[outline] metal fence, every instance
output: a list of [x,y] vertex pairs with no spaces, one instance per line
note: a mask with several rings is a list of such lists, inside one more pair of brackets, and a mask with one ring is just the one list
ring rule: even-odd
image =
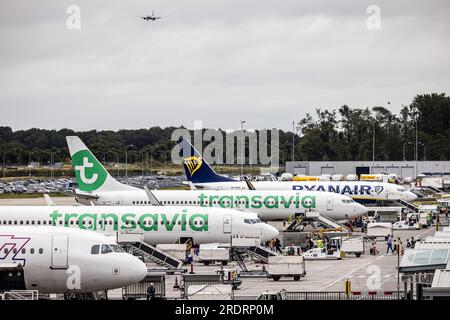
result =
[[327,292],[286,292],[286,299],[289,300],[403,300],[405,296],[403,291],[398,292],[396,291],[387,291],[353,292],[347,295],[345,292],[335,291]]

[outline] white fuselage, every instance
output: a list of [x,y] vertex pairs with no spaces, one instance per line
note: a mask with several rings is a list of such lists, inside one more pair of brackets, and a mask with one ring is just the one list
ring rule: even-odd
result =
[[[37,290],[42,293],[91,292],[123,287],[140,281],[147,275],[147,269],[144,263],[137,258],[125,252],[118,250],[102,254],[92,254],[92,247],[97,245],[100,249],[103,246],[117,245],[107,237],[97,233],[84,230],[43,226],[2,226],[0,228],[0,272],[8,275],[2,275],[3,281],[9,278],[10,282],[4,281],[0,284],[7,289],[18,289]],[[27,219],[33,219],[33,215],[25,211]]]
[[[252,183],[256,190],[287,190],[308,191],[331,192],[348,196],[355,200],[360,201],[399,200],[411,201],[417,198],[415,194],[396,184],[379,182],[365,181],[286,181],[257,181]],[[229,181],[226,182],[195,183],[195,186],[200,187],[204,190],[242,190],[247,189],[245,181]]]
[[117,231],[133,231],[142,232],[146,243],[153,244],[163,244],[180,242],[184,239],[192,239],[193,243],[229,242],[232,236],[249,237],[259,237],[263,243],[276,237],[279,233],[275,228],[260,221],[255,213],[238,211],[238,210],[215,208],[186,207],[166,206],[30,206],[0,206],[0,225],[12,225],[16,226],[25,225],[50,225],[70,227],[91,230],[114,235]]
[[[200,190],[179,191],[167,190],[153,190],[152,192],[158,201],[164,206],[193,206],[227,208],[257,213],[260,219],[264,221],[285,220],[296,214],[314,211],[334,220],[344,220],[367,213],[367,209],[350,198],[339,194],[326,192],[279,190]],[[149,205],[149,200],[145,191],[137,188],[135,190],[95,192],[89,193],[99,198],[95,200],[87,200],[77,196],[77,202],[89,205],[91,201],[96,205]]]

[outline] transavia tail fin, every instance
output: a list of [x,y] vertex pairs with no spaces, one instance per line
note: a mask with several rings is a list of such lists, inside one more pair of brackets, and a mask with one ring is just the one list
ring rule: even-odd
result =
[[71,158],[72,158],[72,165],[74,169],[79,190],[85,192],[93,192],[116,191],[141,190],[124,184],[119,182],[111,176],[103,166],[93,154],[86,146],[78,136],[67,136],[66,138]]
[[211,167],[202,157],[199,153],[187,139],[183,138],[178,142],[181,148],[182,161],[188,181],[195,183],[226,182],[232,181],[236,181],[236,180],[217,174]]

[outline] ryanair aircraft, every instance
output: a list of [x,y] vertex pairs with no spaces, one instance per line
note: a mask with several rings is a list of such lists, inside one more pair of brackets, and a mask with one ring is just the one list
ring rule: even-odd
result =
[[[403,187],[395,184],[369,181],[258,181],[253,183],[255,190],[285,190],[308,191],[330,192],[348,196],[359,202],[370,202],[382,200],[397,200],[412,201],[418,196]],[[246,182],[237,180],[217,174],[188,140],[182,139],[179,143],[182,153],[183,164],[188,181],[197,188],[205,190],[238,190],[247,189]]]

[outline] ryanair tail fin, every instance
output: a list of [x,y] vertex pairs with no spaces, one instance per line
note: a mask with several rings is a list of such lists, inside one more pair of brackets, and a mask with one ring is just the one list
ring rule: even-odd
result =
[[79,191],[88,192],[118,191],[141,190],[124,184],[119,182],[111,176],[103,166],[81,140],[78,136],[67,136],[66,139],[72,161],[72,165],[74,169]]
[[199,153],[187,139],[183,138],[177,143],[180,145],[182,154],[182,161],[188,181],[194,183],[226,182],[234,181],[235,183],[236,180],[217,174],[211,167],[202,157]]

